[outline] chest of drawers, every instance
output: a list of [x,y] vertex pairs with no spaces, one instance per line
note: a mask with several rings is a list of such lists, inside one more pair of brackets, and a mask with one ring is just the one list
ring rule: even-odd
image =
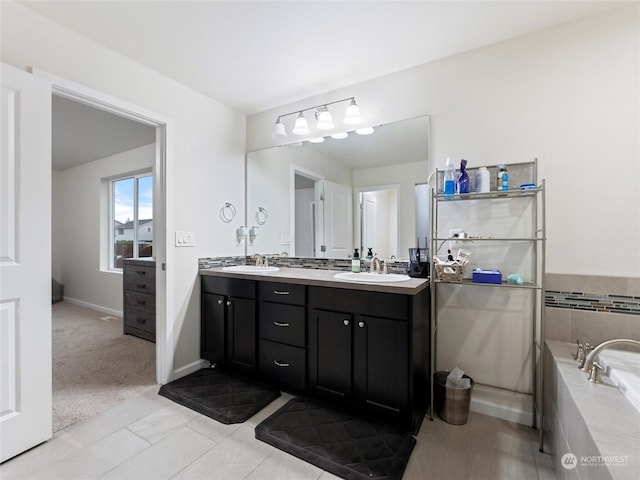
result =
[[124,261],[123,272],[123,333],[133,335],[154,342],[156,337],[155,306],[155,259],[128,259]]

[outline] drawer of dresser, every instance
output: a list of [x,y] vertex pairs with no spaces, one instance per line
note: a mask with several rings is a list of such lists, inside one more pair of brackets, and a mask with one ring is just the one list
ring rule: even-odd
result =
[[124,285],[124,290],[127,290],[153,294],[155,293],[155,275],[151,276],[133,275],[129,275],[125,274],[123,279]]
[[306,308],[302,306],[289,305],[260,301],[259,313],[260,315],[259,330],[261,338],[291,345],[302,347],[306,346]]
[[132,308],[142,310],[150,313],[155,314],[156,297],[152,294],[133,291],[124,291],[124,301],[126,309]]
[[130,276],[134,278],[150,278],[155,279],[155,266],[145,266],[133,265],[125,263],[123,268],[123,272],[125,276]]
[[260,340],[260,369],[262,376],[282,386],[290,388],[297,391],[304,391],[306,382],[306,350],[303,348],[295,347],[265,340]]
[[125,326],[130,326],[142,330],[149,332],[155,333],[156,329],[155,324],[155,315],[147,311],[136,309],[126,309],[124,317],[124,322]]
[[258,287],[258,294],[260,299],[268,301],[282,303],[298,305],[305,305],[306,295],[306,285],[289,284],[274,282],[259,282]]

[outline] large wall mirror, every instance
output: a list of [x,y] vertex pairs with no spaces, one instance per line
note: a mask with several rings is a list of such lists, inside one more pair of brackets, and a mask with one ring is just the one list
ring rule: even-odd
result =
[[357,247],[365,258],[369,248],[381,258],[408,258],[410,247],[415,247],[419,237],[422,247],[426,243],[425,219],[428,214],[427,198],[419,185],[425,186],[431,166],[429,162],[429,116],[423,116],[376,126],[370,135],[359,135],[353,132],[345,139],[325,138],[325,142],[281,146],[250,152],[246,156],[246,223],[251,233],[247,239],[247,254],[286,254],[299,257],[334,258],[348,258]]

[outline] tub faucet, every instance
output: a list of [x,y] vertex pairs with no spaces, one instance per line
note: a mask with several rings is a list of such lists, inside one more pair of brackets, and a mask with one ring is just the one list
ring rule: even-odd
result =
[[586,358],[582,371],[589,373],[589,381],[597,384],[602,383],[600,377],[604,367],[598,363],[598,356],[601,351],[611,346],[621,344],[628,344],[635,345],[640,347],[640,341],[629,339],[610,339],[612,340],[605,341],[596,346]]
[[589,353],[594,347],[590,345],[591,344],[587,342],[583,345],[579,339],[577,341],[577,347],[576,360],[578,363],[578,368],[581,369],[583,368],[585,363],[586,357]]

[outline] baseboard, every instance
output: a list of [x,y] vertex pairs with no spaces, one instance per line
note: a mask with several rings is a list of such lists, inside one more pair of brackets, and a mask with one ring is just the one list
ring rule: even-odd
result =
[[84,307],[114,316],[121,317],[123,316],[123,312],[121,310],[117,310],[83,301],[75,299],[65,296],[63,301],[73,304]]
[[172,373],[172,377],[170,381],[176,379],[180,378],[196,371],[202,368],[205,368],[209,366],[209,362],[202,359],[198,360],[177,369],[174,369]]
[[530,426],[532,425],[532,396],[523,394],[476,384],[472,394],[470,410],[480,413],[510,421]]

